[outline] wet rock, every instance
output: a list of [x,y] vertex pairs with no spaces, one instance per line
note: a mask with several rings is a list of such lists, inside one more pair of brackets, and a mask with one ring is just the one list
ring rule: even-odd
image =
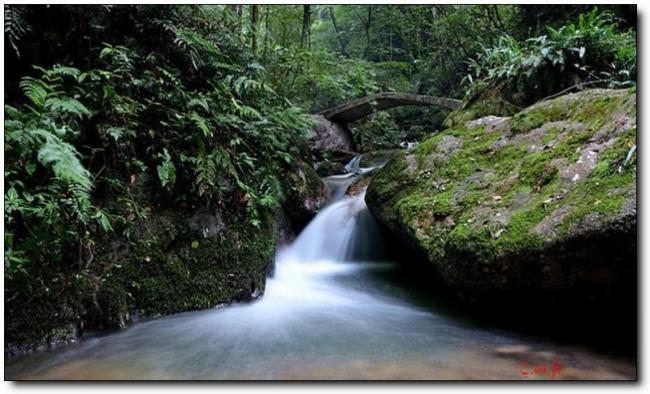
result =
[[359,166],[363,168],[378,167],[383,166],[387,162],[400,151],[396,149],[387,149],[385,150],[380,150],[368,152],[363,154],[360,159]]
[[310,165],[305,162],[300,162],[294,172],[286,174],[284,180],[285,200],[283,204],[283,209],[286,215],[289,219],[295,232],[299,232],[316,214],[325,203],[327,198],[327,191],[321,179],[317,173]]
[[346,173],[345,165],[339,162],[327,161],[323,161],[318,164],[316,170],[317,174],[322,177],[325,177],[333,175],[338,175]]
[[355,151],[355,146],[350,131],[345,127],[329,121],[324,117],[320,115],[311,115],[314,124],[311,129],[309,138],[311,143],[312,150],[321,151],[336,151],[351,152]]

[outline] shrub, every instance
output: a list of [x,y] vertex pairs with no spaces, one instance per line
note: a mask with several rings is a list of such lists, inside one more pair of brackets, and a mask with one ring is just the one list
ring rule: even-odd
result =
[[506,81],[511,85],[511,97],[517,104],[524,105],[577,84],[589,82],[601,82],[610,87],[631,85],[636,83],[636,34],[632,31],[621,32],[613,15],[608,11],[600,12],[595,8],[586,15],[580,15],[577,24],[568,24],[558,29],[547,28],[548,34],[519,41],[508,35],[500,37],[495,45],[490,47],[484,46],[478,57],[469,61],[471,72],[465,80],[476,86],[477,79],[492,87],[495,83]]

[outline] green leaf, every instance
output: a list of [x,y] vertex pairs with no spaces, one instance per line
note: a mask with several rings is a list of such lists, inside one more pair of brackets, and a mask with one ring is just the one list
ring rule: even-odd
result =
[[163,154],[158,156],[163,159],[163,162],[157,166],[157,173],[162,187],[170,186],[174,184],[176,179],[176,169],[174,164],[171,160],[171,158],[166,148],[165,147]]

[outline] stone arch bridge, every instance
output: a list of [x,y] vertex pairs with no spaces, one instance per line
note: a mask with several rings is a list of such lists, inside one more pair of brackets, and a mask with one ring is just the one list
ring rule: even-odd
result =
[[463,102],[456,99],[404,93],[384,92],[366,96],[323,111],[314,116],[315,125],[312,131],[315,139],[314,148],[318,150],[327,149],[342,151],[355,151],[352,133],[345,125],[376,112],[400,106],[437,106],[453,110],[459,108]]

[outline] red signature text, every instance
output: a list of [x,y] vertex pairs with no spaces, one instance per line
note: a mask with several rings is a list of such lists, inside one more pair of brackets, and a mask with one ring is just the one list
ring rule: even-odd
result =
[[523,378],[543,378],[554,379],[559,377],[561,373],[564,366],[561,362],[555,360],[549,363],[547,362],[537,364],[529,365],[528,360],[522,360],[520,364],[520,376]]

